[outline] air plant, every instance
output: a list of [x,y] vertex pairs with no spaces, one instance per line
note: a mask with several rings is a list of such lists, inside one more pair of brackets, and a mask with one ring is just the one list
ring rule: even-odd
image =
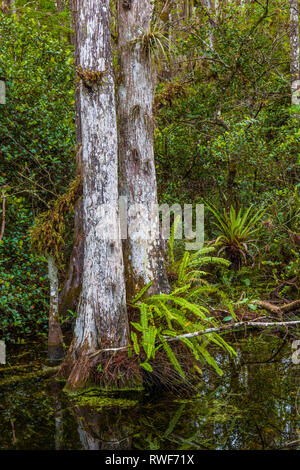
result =
[[240,269],[243,259],[246,265],[247,263],[247,257],[251,257],[254,266],[254,257],[250,250],[250,245],[258,251],[253,235],[258,231],[257,225],[265,213],[266,209],[255,210],[253,206],[250,206],[247,210],[239,209],[239,212],[232,206],[231,206],[228,214],[225,209],[221,212],[217,210],[215,206],[207,204],[207,207],[217,220],[214,224],[221,233],[216,240],[216,245],[222,246],[217,255],[224,251],[227,258],[231,261],[233,270],[237,270]]
[[166,37],[165,33],[160,25],[152,24],[151,28],[147,30],[140,28],[139,32],[139,36],[131,42],[131,46],[132,45],[140,44],[143,52],[145,53],[151,63],[155,63],[159,68],[161,56],[168,62],[170,58],[171,48],[171,44],[168,37]]

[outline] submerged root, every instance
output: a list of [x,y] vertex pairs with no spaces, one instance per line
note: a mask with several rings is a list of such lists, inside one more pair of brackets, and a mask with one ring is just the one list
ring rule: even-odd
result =
[[153,371],[149,372],[140,366],[140,362],[144,362],[145,358],[134,355],[129,358],[127,350],[111,351],[107,351],[103,350],[93,354],[81,353],[78,360],[75,358],[75,354],[71,351],[62,365],[60,371],[57,375],[67,378],[66,389],[70,391],[85,389],[91,387],[96,387],[107,390],[141,390],[142,388],[152,393],[164,391],[173,393],[177,395],[185,395],[188,393],[194,394],[197,390],[197,386],[199,383],[199,367],[195,367],[196,363],[194,356],[184,344],[179,343],[173,346],[173,348],[184,375],[176,371],[163,350],[157,352],[155,359],[151,361]]
[[67,378],[66,389],[73,390],[85,388],[89,386],[95,386],[106,389],[115,389],[134,388],[141,387],[141,373],[138,361],[136,357],[128,358],[128,350],[122,351],[123,350],[114,352],[108,351],[99,352],[96,356],[92,354],[80,354],[79,359],[75,359],[75,356],[71,351],[64,362],[58,375]]
[[285,304],[278,306],[266,301],[258,301],[256,302],[258,306],[272,313],[280,316],[281,318],[282,314],[284,314],[292,312],[296,312],[300,310],[300,299],[297,300],[286,304]]

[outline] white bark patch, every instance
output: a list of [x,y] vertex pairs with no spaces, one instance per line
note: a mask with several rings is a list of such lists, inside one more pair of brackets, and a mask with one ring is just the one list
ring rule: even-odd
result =
[[126,345],[128,338],[124,270],[120,236],[103,237],[103,233],[109,234],[112,225],[118,230],[118,213],[113,211],[113,219],[106,217],[101,205],[107,204],[116,207],[118,199],[118,175],[117,160],[118,156],[114,80],[112,65],[109,0],[79,0],[78,36],[78,57],[82,71],[105,72],[103,81],[87,86],[82,81],[80,87],[80,97],[82,141],[83,187],[83,210],[85,239],[82,290],[78,308],[78,314],[75,329],[75,350],[85,347],[91,352],[102,347],[117,347]]
[[49,359],[61,359],[63,355],[63,338],[59,320],[58,301],[58,290],[59,288],[58,271],[55,261],[55,259],[52,255],[48,255],[48,274],[50,285],[50,307],[49,311],[48,344],[48,355]]
[[[152,210],[157,201],[157,191],[154,156],[153,139],[153,133],[154,127],[152,105],[154,94],[154,74],[146,51],[142,49],[139,39],[143,31],[149,31],[154,6],[150,0],[133,1],[131,10],[124,10],[119,3],[118,16],[120,59],[120,75],[122,79],[118,92],[119,152],[121,182],[120,186],[121,196],[127,197],[129,210],[128,215],[128,227],[132,227],[142,219],[139,229],[140,238],[134,240],[129,237],[124,244],[124,250],[126,265],[127,284],[130,296],[134,295],[135,291],[152,280],[153,286],[153,292],[161,292],[169,289],[164,268],[164,264],[159,241],[149,238],[149,232],[153,223],[152,216]],[[143,213],[140,212],[138,204],[143,204]]]
[[54,320],[54,321],[58,320],[58,291],[59,287],[58,274],[58,269],[57,269],[54,257],[50,254],[48,257],[48,275],[50,286],[50,309],[49,320]]
[[300,65],[299,52],[299,11],[298,0],[290,0],[290,60],[291,82],[291,88],[292,104],[300,105],[299,94]]

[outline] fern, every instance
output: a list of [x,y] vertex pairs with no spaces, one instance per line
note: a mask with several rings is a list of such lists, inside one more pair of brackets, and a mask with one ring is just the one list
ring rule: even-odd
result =
[[231,265],[229,261],[216,256],[211,256],[215,251],[215,247],[206,247],[194,253],[186,252],[180,261],[175,261],[174,252],[174,244],[175,234],[181,218],[177,217],[171,230],[169,245],[169,254],[170,264],[169,268],[177,274],[177,281],[173,287],[173,292],[169,294],[164,293],[145,297],[151,283],[146,286],[138,293],[133,301],[133,306],[140,310],[140,322],[131,322],[132,327],[138,332],[131,336],[134,350],[138,356],[144,355],[146,359],[140,365],[148,371],[153,368],[149,362],[155,359],[156,352],[161,348],[163,348],[170,362],[178,373],[183,377],[184,373],[172,348],[172,340],[169,344],[170,338],[175,338],[186,346],[193,355],[196,361],[203,357],[221,376],[222,371],[207,349],[210,343],[228,351],[232,355],[236,354],[233,348],[219,335],[215,333],[192,338],[181,337],[187,333],[192,333],[205,330],[218,325],[217,320],[211,316],[208,308],[200,303],[204,297],[217,295],[228,307],[230,314],[235,318],[233,308],[226,294],[202,279],[208,274],[198,267],[208,264],[227,266]]
[[183,377],[185,376],[183,371],[171,347],[162,335],[160,335],[158,336],[169,359],[175,370]]

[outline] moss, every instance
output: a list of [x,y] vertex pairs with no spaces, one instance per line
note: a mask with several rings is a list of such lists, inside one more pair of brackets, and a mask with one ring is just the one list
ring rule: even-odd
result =
[[54,255],[57,263],[60,264],[63,259],[63,248],[65,244],[66,226],[66,216],[73,212],[76,201],[82,194],[82,180],[80,174],[70,184],[66,192],[58,197],[52,204],[50,209],[37,217],[33,226],[29,231],[32,248],[39,253]]
[[87,69],[83,69],[82,67],[77,67],[76,71],[78,79],[82,81],[84,85],[88,87],[88,88],[92,88],[92,86],[98,84],[98,85],[102,85],[104,80],[104,77],[106,73],[106,71],[95,71]]
[[103,397],[103,394],[110,397],[114,397],[117,395],[124,394],[128,396],[128,394],[134,394],[143,392],[144,388],[142,384],[130,387],[130,386],[121,388],[110,386],[107,388],[93,384],[91,385],[86,385],[83,389],[75,391],[71,389],[66,386],[63,391],[67,394],[72,397],[87,396],[95,396],[95,394],[101,394]]
[[89,406],[94,408],[98,411],[109,408],[128,408],[136,406],[138,404],[138,400],[129,399],[123,398],[118,398],[111,396],[107,395],[101,396],[97,396],[88,394],[85,394],[74,397],[75,402],[75,406],[79,407],[80,406]]
[[33,372],[30,372],[26,374],[19,375],[15,375],[11,377],[6,378],[0,381],[0,387],[10,386],[15,384],[20,383],[39,378],[44,378],[52,376],[58,371],[59,367],[60,366],[56,367],[43,367],[40,369]]

